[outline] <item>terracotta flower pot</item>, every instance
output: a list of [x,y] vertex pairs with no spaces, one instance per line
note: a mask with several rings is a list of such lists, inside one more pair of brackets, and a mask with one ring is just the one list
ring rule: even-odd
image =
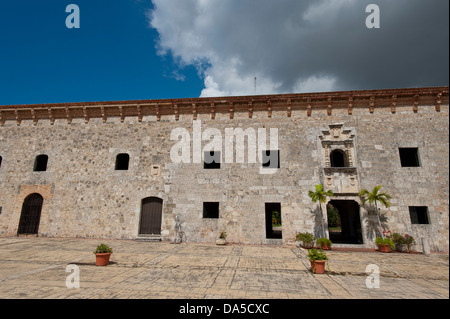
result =
[[390,245],[380,245],[382,244],[378,245],[379,249],[380,252],[389,253],[390,251]]
[[325,272],[325,266],[326,260],[310,260],[312,272],[318,274],[324,274]]
[[322,250],[331,250],[331,248],[327,246],[329,245],[325,243],[326,244],[322,244],[321,247]]
[[105,266],[109,264],[110,257],[112,253],[96,253],[96,265],[99,266]]

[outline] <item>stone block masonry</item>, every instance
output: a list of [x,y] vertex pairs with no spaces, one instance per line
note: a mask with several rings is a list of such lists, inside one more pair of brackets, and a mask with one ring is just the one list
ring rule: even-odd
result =
[[[236,97],[4,106],[0,106],[0,236],[17,236],[20,223],[32,223],[22,216],[37,216],[37,236],[131,239],[153,234],[166,241],[174,241],[179,235],[184,241],[212,243],[226,230],[228,242],[256,244],[293,243],[296,232],[311,231],[318,237],[331,235],[327,225],[326,204],[322,205],[324,216],[320,216],[318,205],[310,200],[307,193],[320,183],[336,194],[331,199],[341,213],[343,244],[356,244],[362,247],[373,247],[377,229],[377,223],[372,206],[362,204],[357,194],[363,187],[370,190],[379,185],[392,196],[391,207],[381,209],[383,228],[412,235],[417,238],[416,250],[421,250],[422,238],[427,238],[432,251],[449,251],[449,205],[448,166],[449,150],[448,87],[359,91]],[[192,159],[194,120],[201,121],[202,131],[213,129],[224,137],[226,129],[268,129],[277,129],[280,168],[273,174],[261,174],[262,162],[248,163],[248,142],[236,146],[244,149],[245,163],[222,162],[219,169],[205,169],[203,163],[174,163],[170,155],[171,150],[178,141],[169,139],[176,128],[186,129],[191,139],[190,155]],[[272,225],[267,220],[266,206],[270,203],[280,203],[282,224],[279,236],[270,236]],[[419,165],[403,168],[399,152],[402,148],[414,149]],[[40,194],[43,199],[41,210],[34,215],[35,207],[26,201],[30,194]],[[43,154],[49,156],[45,171],[34,171],[36,157]],[[115,170],[118,154],[129,154],[128,169]],[[218,216],[205,216],[204,203],[219,203]],[[203,139],[201,151],[211,141]],[[358,209],[348,210],[354,201]],[[336,164],[338,159],[342,155],[342,166]]]

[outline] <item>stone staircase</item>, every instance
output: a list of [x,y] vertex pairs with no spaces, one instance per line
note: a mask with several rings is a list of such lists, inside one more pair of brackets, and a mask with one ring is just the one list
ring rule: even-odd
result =
[[161,240],[161,235],[154,235],[144,234],[140,234],[134,239],[137,241],[154,242],[160,242]]

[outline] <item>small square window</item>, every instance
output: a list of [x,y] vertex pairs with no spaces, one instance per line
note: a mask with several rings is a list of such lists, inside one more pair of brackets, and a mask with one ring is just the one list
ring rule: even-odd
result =
[[221,152],[217,151],[211,151],[209,152],[204,152],[204,169],[220,169],[221,165]]
[[279,150],[267,150],[262,152],[262,167],[265,168],[274,168],[279,169],[280,167],[280,154]]
[[428,212],[428,208],[425,206],[410,206],[409,209],[411,221],[412,224],[430,224],[429,219]]
[[402,168],[403,167],[420,167],[420,163],[418,151],[418,148],[399,148],[400,159]]
[[128,170],[129,168],[129,162],[130,158],[129,154],[123,153],[122,154],[118,154],[116,158],[115,170],[124,171]]
[[203,205],[203,218],[219,219],[219,202],[204,202]]
[[38,155],[35,160],[34,166],[33,170],[36,172],[42,172],[47,170],[48,156],[46,155]]

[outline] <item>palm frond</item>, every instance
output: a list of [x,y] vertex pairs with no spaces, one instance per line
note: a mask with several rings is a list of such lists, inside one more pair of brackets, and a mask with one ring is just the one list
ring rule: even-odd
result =
[[310,191],[309,190],[308,195],[314,203],[315,202],[318,200],[317,194],[315,192],[311,191]]
[[379,193],[379,191],[383,186],[379,185],[381,186],[375,186],[373,190],[371,191],[365,190],[367,189],[362,189],[359,193],[360,199],[361,197],[362,204],[365,204],[368,200],[371,204],[379,202],[385,206],[385,207],[389,207],[391,205],[390,204],[388,200],[392,198],[389,194],[382,192],[384,193]]
[[379,189],[383,187],[384,186],[379,185],[381,186],[375,186],[372,192],[375,196],[377,193],[378,193]]
[[386,193],[382,193],[378,195],[381,197],[384,197],[388,199],[389,199],[393,198],[388,194]]
[[326,192],[325,195],[329,197],[333,197],[334,195],[334,193],[330,190]]
[[387,208],[390,206],[390,202],[388,201],[386,197],[384,197],[380,196],[379,198],[378,196],[378,201],[381,203]]

